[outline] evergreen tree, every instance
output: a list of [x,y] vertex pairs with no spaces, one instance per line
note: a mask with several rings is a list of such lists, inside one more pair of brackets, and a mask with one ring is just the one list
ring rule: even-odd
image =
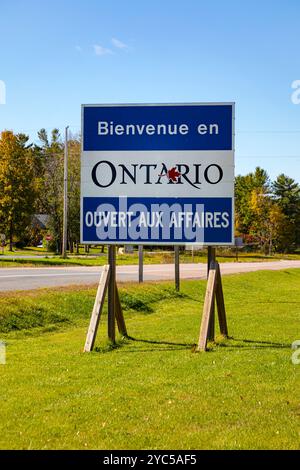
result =
[[293,179],[281,173],[273,183],[272,187],[274,198],[282,210],[290,224],[292,224],[294,234],[292,238],[292,245],[296,246],[300,244],[300,187],[298,183]]

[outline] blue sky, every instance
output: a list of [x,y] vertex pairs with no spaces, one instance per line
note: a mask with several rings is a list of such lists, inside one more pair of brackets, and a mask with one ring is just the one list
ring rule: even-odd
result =
[[259,165],[265,168],[273,178],[282,171],[300,181],[300,105],[291,103],[292,82],[300,78],[299,32],[300,0],[266,0],[254,1],[216,0],[210,2],[199,0],[104,1],[100,0],[46,0],[42,2],[34,0],[0,0],[0,79],[6,83],[6,105],[0,105],[0,128],[26,132],[35,141],[37,129],[58,127],[62,129],[69,124],[73,132],[80,131],[80,104],[85,103],[236,101],[236,173],[246,173]]

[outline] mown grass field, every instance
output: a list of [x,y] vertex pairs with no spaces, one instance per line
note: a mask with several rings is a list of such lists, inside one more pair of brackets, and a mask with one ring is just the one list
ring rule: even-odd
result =
[[129,333],[135,340],[118,340],[118,348],[112,349],[105,341],[106,326],[104,320],[99,331],[95,352],[87,354],[81,353],[95,294],[95,288],[76,287],[43,290],[21,293],[0,293],[0,339],[7,341],[7,364],[0,366],[0,449],[280,449],[296,449],[300,447],[300,366],[291,363],[291,343],[300,337],[300,270],[258,272],[224,277],[224,288],[231,339],[225,341],[219,337],[207,353],[192,353],[193,346],[197,339],[205,286],[203,281],[183,281],[181,294],[174,292],[172,283],[125,284],[120,289]]
[[[101,266],[107,263],[107,254],[99,254],[99,250],[93,248],[89,255],[80,254],[79,257],[73,254],[64,259],[59,256],[44,252],[43,257],[43,251],[37,252],[30,250],[22,250],[14,252],[5,252],[10,258],[2,257],[0,252],[0,267],[14,267],[25,266],[29,267],[50,266]],[[300,260],[300,253],[288,254],[275,254],[271,256],[265,255],[261,253],[255,253],[239,252],[237,260],[234,250],[218,250],[218,262],[252,262],[275,261],[281,259]],[[174,262],[174,251],[158,252],[150,252],[145,250],[144,257],[144,264],[162,264]],[[207,250],[191,252],[187,250],[180,254],[180,263],[207,263]],[[117,254],[117,260],[118,264],[127,265],[138,264],[138,254],[136,251],[131,254]],[[21,257],[25,255],[29,258]]]

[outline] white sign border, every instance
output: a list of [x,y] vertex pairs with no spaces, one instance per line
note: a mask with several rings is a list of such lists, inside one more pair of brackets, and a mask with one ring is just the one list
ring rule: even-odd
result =
[[[230,105],[232,108],[232,147],[234,170],[235,168],[235,102],[193,102],[185,103],[179,102],[181,103],[121,103],[81,104],[81,158],[84,151],[84,107],[142,107],[146,106],[150,107],[167,106],[226,106]],[[83,198],[80,190],[80,244],[89,245],[136,245],[143,244],[141,245],[174,246],[185,246],[202,245],[198,242],[168,242],[142,241],[137,240],[136,243],[129,241],[101,241],[97,242],[93,241],[83,241]],[[235,223],[234,225],[235,217],[235,198],[233,195],[232,202],[232,227],[231,242],[224,242],[220,244],[217,244],[213,242],[203,242],[203,247],[210,246],[235,246],[234,239]]]

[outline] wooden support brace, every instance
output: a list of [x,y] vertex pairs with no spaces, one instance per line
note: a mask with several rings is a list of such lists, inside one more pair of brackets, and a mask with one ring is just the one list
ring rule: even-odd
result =
[[198,351],[205,351],[206,349],[208,337],[210,320],[213,314],[216,284],[216,263],[212,262],[210,265],[206,291],[204,305],[199,338],[198,345],[196,349]]
[[216,299],[218,314],[219,325],[221,334],[228,338],[228,332],[224,299],[219,263],[212,261],[210,265],[206,291],[203,312],[198,343],[196,351],[205,351],[207,346],[207,341],[211,340],[210,333],[210,327],[214,313],[215,298]]
[[114,307],[110,306],[111,310],[113,308],[111,312],[113,319],[109,319],[109,311],[108,314],[108,337],[110,340],[114,339],[114,319],[116,319],[119,332],[124,336],[128,336],[124,317],[121,305],[117,286],[115,278],[111,280],[111,269],[109,265],[105,265],[101,274],[94,305],[91,317],[85,344],[84,348],[84,352],[89,352],[93,350],[99,324],[104,303],[106,294],[109,287],[112,289],[109,283],[113,281],[114,299],[113,303]]
[[97,332],[102,311],[106,294],[109,276],[109,266],[105,265],[103,268],[98,287],[95,301],[92,313],[89,327],[84,348],[84,352],[89,352],[93,349]]

